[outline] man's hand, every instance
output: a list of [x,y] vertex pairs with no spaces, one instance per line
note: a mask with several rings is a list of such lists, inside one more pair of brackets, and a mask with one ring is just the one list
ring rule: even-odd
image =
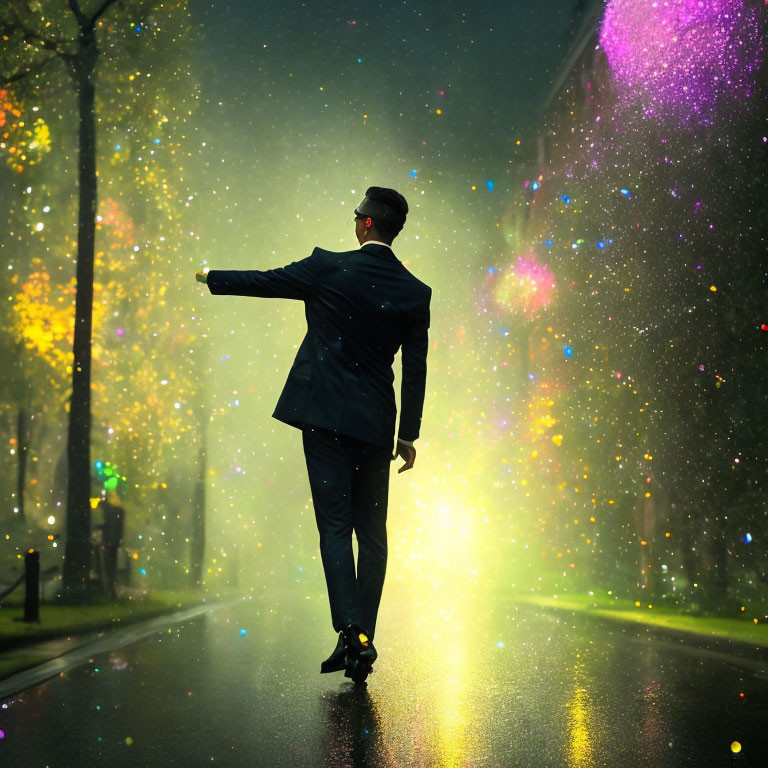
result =
[[399,455],[403,459],[407,462],[402,467],[398,469],[398,474],[408,469],[412,469],[416,456],[416,451],[415,447],[407,445],[398,441],[397,444],[396,453],[392,458],[392,460],[396,460]]
[[201,270],[200,270],[195,273],[195,277],[197,281],[203,283],[207,283],[207,272],[205,272]]

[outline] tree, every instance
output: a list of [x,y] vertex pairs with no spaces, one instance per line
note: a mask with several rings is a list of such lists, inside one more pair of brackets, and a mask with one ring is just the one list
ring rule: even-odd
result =
[[[117,0],[101,0],[90,13],[84,11],[79,0],[69,0],[70,15],[64,15],[58,7],[50,6],[44,14],[41,2],[33,5],[23,0],[11,0],[0,13],[0,29],[9,54],[5,60],[17,62],[15,71],[3,73],[0,78],[7,86],[33,76],[37,77],[57,60],[63,62],[74,83],[78,96],[79,130],[79,194],[74,338],[73,342],[72,393],[70,403],[67,448],[68,465],[66,554],[64,570],[64,587],[66,595],[75,600],[87,598],[89,589],[91,513],[90,496],[91,364],[94,259],[97,197],[95,94],[94,71],[99,53],[96,30],[101,18]],[[136,2],[131,5],[139,15],[150,3]],[[52,28],[60,33],[55,37],[39,30]]]

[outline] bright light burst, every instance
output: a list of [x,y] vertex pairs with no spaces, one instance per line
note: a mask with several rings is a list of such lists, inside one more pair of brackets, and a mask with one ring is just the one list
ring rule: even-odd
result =
[[518,257],[517,263],[504,270],[493,289],[492,294],[495,301],[499,306],[507,310],[522,314],[529,319],[536,317],[541,309],[550,303],[555,285],[553,275],[546,266],[536,262],[535,257],[531,254]]
[[762,43],[756,10],[737,0],[610,0],[600,29],[600,41],[616,79],[625,96],[641,98],[646,117],[674,113],[685,122],[711,124],[718,101],[730,97],[749,98],[753,88],[762,50]]

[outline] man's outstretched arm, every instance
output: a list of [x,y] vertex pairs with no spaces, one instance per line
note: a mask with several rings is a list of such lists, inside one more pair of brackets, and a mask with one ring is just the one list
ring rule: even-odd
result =
[[264,271],[256,270],[219,270],[197,271],[196,280],[207,284],[211,293],[219,295],[238,295],[271,298],[286,298],[304,300],[312,294],[315,275],[319,269],[320,249],[315,248],[309,257],[283,267]]

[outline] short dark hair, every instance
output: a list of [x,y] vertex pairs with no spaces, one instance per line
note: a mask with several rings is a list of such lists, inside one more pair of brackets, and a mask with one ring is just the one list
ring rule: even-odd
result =
[[396,211],[402,218],[399,224],[382,221],[375,221],[377,231],[387,238],[394,239],[402,229],[405,222],[409,209],[406,199],[394,189],[372,186],[366,190],[365,195],[372,199],[387,205]]

